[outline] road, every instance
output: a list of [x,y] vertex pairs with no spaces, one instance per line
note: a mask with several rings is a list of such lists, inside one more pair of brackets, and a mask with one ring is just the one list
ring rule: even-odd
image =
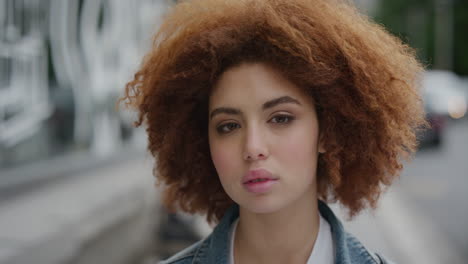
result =
[[468,119],[464,119],[456,122],[449,122],[443,139],[444,141],[440,148],[424,149],[419,151],[412,162],[406,165],[401,177],[399,184],[407,197],[408,202],[412,203],[426,218],[431,219],[435,226],[440,228],[441,233],[445,234],[457,251],[468,257]]

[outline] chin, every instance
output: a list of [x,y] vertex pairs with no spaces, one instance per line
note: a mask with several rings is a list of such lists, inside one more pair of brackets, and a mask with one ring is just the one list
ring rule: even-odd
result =
[[270,199],[261,199],[264,198],[268,198],[266,197],[257,197],[256,196],[255,201],[250,200],[253,199],[245,200],[240,203],[238,203],[240,207],[252,213],[262,214],[266,214],[273,213],[278,211],[286,205],[280,201],[272,199],[271,198],[273,197],[267,197]]

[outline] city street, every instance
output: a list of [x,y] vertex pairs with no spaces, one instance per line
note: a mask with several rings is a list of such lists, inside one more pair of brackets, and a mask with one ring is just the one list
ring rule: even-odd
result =
[[[164,188],[178,180],[185,182],[186,173],[173,173],[168,167],[185,166],[201,155],[209,156],[218,170],[236,164],[247,153],[263,157],[272,150],[272,177],[289,177],[282,167],[304,167],[312,177],[308,158],[298,161],[289,157],[306,157],[309,135],[321,134],[316,126],[305,125],[314,109],[328,112],[318,116],[318,124],[332,120],[341,120],[333,129],[342,136],[359,136],[358,141],[365,144],[368,137],[382,139],[382,126],[368,128],[377,119],[398,134],[410,122],[422,119],[413,108],[417,100],[410,93],[420,91],[426,118],[434,127],[429,133],[420,135],[439,145],[420,147],[411,162],[404,163],[400,177],[381,193],[375,210],[365,209],[350,220],[346,208],[338,203],[328,203],[348,233],[354,235],[366,248],[390,260],[389,264],[465,264],[468,258],[468,51],[468,1],[440,0],[401,1],[383,0],[355,0],[331,3],[325,0],[297,1],[199,1],[121,0],[105,1],[83,0],[0,1],[0,264],[23,264],[158,263],[210,234],[212,229],[203,216],[170,211],[163,207]],[[213,106],[209,123],[216,124],[216,140],[208,139],[212,154],[189,152],[205,140],[198,127]],[[262,174],[244,168],[237,177],[252,175],[248,180],[264,181]],[[239,136],[226,138],[229,124],[241,128]],[[245,71],[246,62],[276,66]],[[335,108],[342,107],[347,120],[334,115]],[[347,123],[364,125],[350,134]],[[154,179],[161,164],[164,181]],[[369,166],[380,167],[373,157],[367,157]],[[342,165],[340,177],[347,178],[347,170]],[[211,120],[218,110],[224,117]],[[191,172],[203,171],[203,162]],[[339,250],[350,256],[358,251]],[[344,189],[355,188],[354,184],[346,184]],[[218,202],[217,196],[205,202]],[[272,115],[263,126],[264,117]],[[197,200],[190,205],[199,207]],[[391,143],[391,136],[383,138]]]
[[426,218],[431,219],[443,234],[447,235],[452,245],[458,252],[463,253],[467,258],[468,246],[468,230],[467,226],[468,220],[468,122],[466,118],[457,122],[450,122],[447,127],[441,147],[433,149],[422,149],[416,156],[412,163],[407,164],[401,177],[399,186],[402,188],[410,203],[420,211]]

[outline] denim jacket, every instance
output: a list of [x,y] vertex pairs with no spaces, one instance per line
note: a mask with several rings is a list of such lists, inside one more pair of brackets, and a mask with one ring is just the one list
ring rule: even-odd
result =
[[[239,216],[239,206],[234,203],[226,212],[219,223],[208,237],[179,252],[173,256],[166,260],[159,262],[159,264],[223,264],[227,263],[230,254],[229,249],[229,232],[232,224]],[[353,236],[345,231],[341,223],[327,204],[318,199],[319,210],[322,216],[327,220],[330,225],[335,249],[335,264],[395,264],[386,259],[381,255],[370,251]]]

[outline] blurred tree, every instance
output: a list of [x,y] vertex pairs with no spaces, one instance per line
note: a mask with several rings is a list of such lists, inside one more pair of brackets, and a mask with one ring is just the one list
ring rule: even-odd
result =
[[454,23],[455,25],[454,30],[455,34],[454,35],[455,39],[454,44],[454,68],[457,73],[464,75],[468,75],[468,1],[464,0],[455,1],[454,8]]
[[420,59],[431,68],[452,70],[458,74],[463,75],[468,75],[468,15],[468,1],[464,0],[414,0],[410,1],[402,0],[380,0],[375,17],[376,21],[383,24],[388,30],[416,49]]

